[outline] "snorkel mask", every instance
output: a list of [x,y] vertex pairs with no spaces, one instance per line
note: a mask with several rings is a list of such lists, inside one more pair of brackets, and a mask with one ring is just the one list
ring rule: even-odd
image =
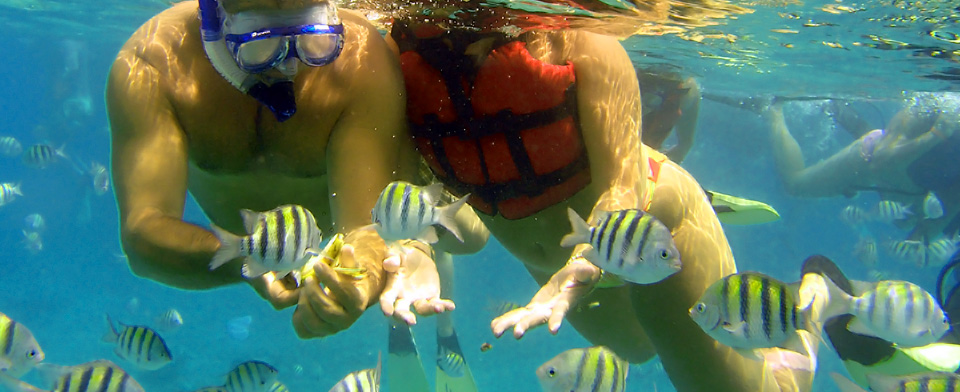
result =
[[[298,61],[310,66],[323,66],[335,60],[342,50],[344,29],[337,14],[336,6],[326,0],[303,10],[292,11],[288,10],[243,12],[227,16],[217,0],[199,0],[201,32],[205,52],[215,68],[229,83],[242,92],[249,95],[270,109],[280,123],[295,115],[296,105],[291,77],[296,74]],[[275,68],[289,78],[268,82],[257,74]]]

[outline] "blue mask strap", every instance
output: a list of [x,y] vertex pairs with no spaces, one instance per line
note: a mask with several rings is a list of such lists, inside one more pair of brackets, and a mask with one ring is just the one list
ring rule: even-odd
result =
[[250,88],[247,94],[254,98],[259,102],[267,107],[274,115],[278,122],[284,122],[293,116],[296,112],[296,104],[293,89],[293,81],[279,81],[268,86],[264,83],[260,82]]

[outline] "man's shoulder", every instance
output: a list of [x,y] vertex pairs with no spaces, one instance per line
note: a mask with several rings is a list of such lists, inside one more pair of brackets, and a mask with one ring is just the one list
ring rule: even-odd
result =
[[[345,26],[346,42],[343,52],[338,60],[339,67],[349,78],[354,87],[365,86],[383,86],[393,80],[398,82],[402,79],[396,57],[377,28],[359,12],[348,10],[340,10],[342,20]],[[360,78],[354,78],[356,74],[364,75]]]
[[150,60],[154,60],[169,57],[170,53],[182,52],[183,47],[199,40],[199,26],[197,5],[193,2],[180,2],[159,13],[143,24],[138,30],[133,33],[126,43],[121,53],[126,52]]

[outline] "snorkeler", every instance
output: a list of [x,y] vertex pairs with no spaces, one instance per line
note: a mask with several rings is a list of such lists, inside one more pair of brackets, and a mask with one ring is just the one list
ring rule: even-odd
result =
[[[591,344],[608,346],[630,362],[641,363],[658,354],[678,390],[742,391],[747,390],[809,390],[812,373],[766,367],[762,362],[745,359],[707,337],[686,312],[711,282],[736,271],[732,254],[715,213],[695,179],[667,157],[640,143],[641,103],[636,73],[627,54],[616,38],[580,31],[545,31],[530,29],[518,35],[506,35],[498,24],[510,18],[489,17],[482,11],[462,17],[478,22],[479,30],[415,20],[395,20],[390,36],[397,45],[408,95],[408,118],[419,150],[438,178],[458,197],[470,192],[469,203],[480,212],[487,229],[521,262],[538,282],[559,290],[547,297],[553,299],[572,293],[559,291],[565,283],[578,282],[573,290],[582,303],[599,304],[563,314]],[[560,238],[569,232],[568,207],[591,220],[609,211],[633,208],[649,211],[671,229],[685,267],[666,281],[652,285],[630,285],[592,290],[600,271],[578,256],[585,247],[560,248]],[[493,331],[498,336],[518,322],[509,315],[493,321]],[[529,322],[514,331],[519,337]],[[538,317],[534,324],[548,321]]]
[[809,167],[805,166],[799,145],[788,130],[780,102],[775,102],[764,112],[771,129],[771,140],[778,171],[788,192],[794,195],[810,197],[851,196],[860,191],[876,191],[883,200],[895,201],[902,205],[923,206],[925,197],[932,192],[942,201],[943,214],[931,220],[921,214],[912,214],[894,222],[899,227],[912,230],[908,239],[931,242],[940,236],[952,237],[960,228],[960,167],[954,163],[960,154],[960,132],[955,132],[960,125],[960,98],[950,93],[939,93],[924,97],[919,96],[894,116],[885,128],[864,133],[860,138],[832,156]]
[[[637,74],[642,94],[642,142],[655,149],[662,151],[674,162],[681,163],[693,146],[694,139],[698,124],[699,107],[701,97],[699,84],[691,77],[683,78],[675,72],[637,68]],[[662,145],[673,131],[676,135],[676,144],[665,151],[662,150]]]
[[[403,127],[403,85],[395,59],[377,31],[362,15],[339,9],[330,1],[203,0],[176,4],[147,21],[124,45],[110,71],[106,94],[112,132],[112,167],[119,210],[122,245],[134,274],[174,287],[201,290],[244,281],[239,258],[211,272],[208,265],[221,244],[210,230],[182,220],[187,192],[192,195],[212,223],[234,234],[245,234],[239,210],[267,211],[283,204],[297,204],[311,210],[324,234],[345,233],[345,245],[340,260],[343,267],[364,267],[367,273],[359,279],[339,275],[324,263],[315,263],[315,277],[308,277],[299,290],[273,278],[273,274],[246,281],[276,308],[298,305],[292,319],[296,331],[302,338],[326,336],[348,328],[378,298],[386,282],[381,269],[388,248],[374,231],[358,229],[370,223],[370,212],[382,188],[391,181],[416,176],[416,157]],[[426,255],[413,251],[410,257],[433,263]]]

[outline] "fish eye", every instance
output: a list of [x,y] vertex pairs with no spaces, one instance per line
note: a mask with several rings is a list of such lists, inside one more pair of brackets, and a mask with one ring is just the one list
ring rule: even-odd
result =
[[552,368],[548,370],[548,375],[552,377],[556,375],[556,370],[553,368]]
[[36,350],[31,350],[27,352],[27,357],[29,358],[33,358],[38,354]]
[[702,313],[705,312],[706,308],[705,304],[701,302],[696,304],[695,309],[698,313]]
[[664,249],[661,251],[660,257],[663,259],[667,259],[669,256],[668,250]]

